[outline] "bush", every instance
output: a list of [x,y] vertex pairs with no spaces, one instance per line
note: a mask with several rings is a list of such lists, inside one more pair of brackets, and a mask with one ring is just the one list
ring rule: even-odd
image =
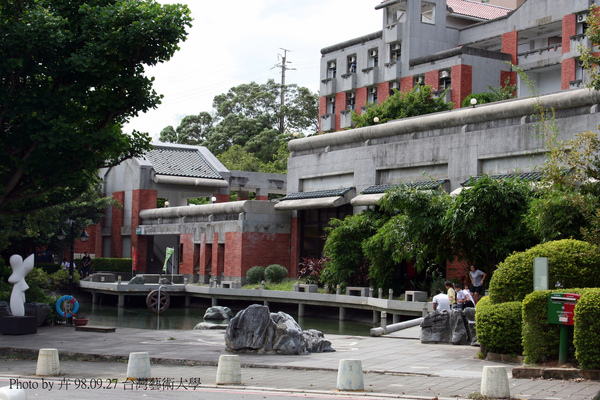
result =
[[43,270],[49,274],[51,274],[61,269],[61,264],[51,263],[36,263],[34,267],[39,268]]
[[[70,278],[69,275],[69,271],[64,269],[60,269],[62,270],[57,271],[49,276],[49,282],[50,286],[49,289],[52,291],[68,290]],[[80,275],[78,271],[74,270],[73,273],[73,283],[75,284],[80,281]]]
[[521,302],[508,302],[500,304],[493,304],[485,297],[478,302],[476,310],[476,325],[477,339],[481,346],[486,352],[490,352],[513,355],[520,355],[524,352],[521,342],[521,328],[522,324],[521,309]]
[[526,363],[535,363],[558,358],[560,325],[547,323],[548,296],[553,292],[549,290],[547,291],[536,291],[526,296],[523,301],[522,313],[523,323],[522,333],[523,343],[523,349]]
[[600,338],[598,334],[600,331],[600,318],[597,317],[600,315],[600,288],[592,288],[584,291],[575,308],[575,322],[574,335],[575,355],[582,369],[600,369]]
[[268,282],[274,283],[278,283],[282,282],[284,278],[288,277],[288,272],[286,268],[278,264],[273,264],[268,266],[265,270],[264,274],[265,278]]
[[600,263],[600,255],[596,246],[585,242],[569,239],[540,244],[524,252],[514,253],[505,259],[498,267],[490,281],[489,292],[493,303],[499,303],[511,301],[522,301],[526,295],[533,291],[533,257],[548,257],[549,271],[549,281],[551,285],[558,281],[562,287],[600,287],[600,276],[597,272],[597,268]]
[[248,284],[256,284],[261,282],[261,281],[265,279],[265,267],[259,266],[254,266],[247,271],[246,277]]
[[305,279],[307,284],[317,284],[322,287],[322,283],[320,283],[320,276],[324,268],[325,264],[329,259],[326,257],[318,259],[314,258],[303,258],[303,261],[299,265],[298,278]]
[[[102,271],[111,272],[132,272],[132,258],[93,258],[91,263],[90,272]],[[80,267],[82,264],[81,260],[78,260],[76,264]]]

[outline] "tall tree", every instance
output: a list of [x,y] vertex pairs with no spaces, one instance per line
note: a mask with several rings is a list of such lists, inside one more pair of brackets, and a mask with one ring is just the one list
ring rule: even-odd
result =
[[167,126],[161,131],[159,140],[162,142],[166,142],[193,145],[202,145],[206,140],[213,125],[213,117],[207,112],[202,112],[197,115],[189,115],[183,118],[180,124],[176,129],[171,126]]
[[160,97],[152,88],[152,78],[144,76],[144,67],[169,60],[177,49],[180,41],[185,40],[191,21],[189,8],[181,5],[161,5],[151,0],[0,0],[0,163],[0,214],[23,213],[72,200],[96,181],[98,168],[117,164],[144,151],[149,145],[149,136],[135,131],[131,136],[123,133],[121,127],[129,118],[156,107],[160,102]]

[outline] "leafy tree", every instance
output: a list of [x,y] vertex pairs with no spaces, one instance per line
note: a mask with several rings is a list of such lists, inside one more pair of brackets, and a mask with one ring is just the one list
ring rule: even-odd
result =
[[[372,104],[366,111],[359,115],[355,112],[352,113],[352,120],[357,128],[367,126],[383,123],[393,120],[437,112],[451,110],[453,107],[453,103],[446,103],[443,96],[436,98],[432,96],[431,86],[418,86],[407,92],[396,91],[380,104],[376,105]],[[378,122],[374,122],[374,118],[378,118]]]
[[202,145],[206,140],[212,128],[213,118],[208,112],[202,112],[197,115],[190,115],[183,118],[179,126],[175,129],[171,126],[167,126],[161,131],[159,140],[162,142],[166,142],[193,145]]
[[129,118],[156,107],[161,97],[152,90],[152,78],[145,77],[144,68],[169,60],[178,48],[178,42],[184,40],[191,21],[189,8],[181,5],[161,5],[152,0],[17,0],[13,1],[1,0],[0,5],[0,150],[0,215],[22,213],[62,203],[76,197],[96,182],[98,168],[117,164],[125,159],[139,154],[149,147],[149,136],[135,131],[131,136],[122,133],[121,127]]
[[516,179],[498,180],[485,176],[475,182],[473,187],[462,191],[456,198],[446,215],[444,223],[454,249],[458,257],[476,265],[490,274],[495,266],[514,251],[522,251],[535,243],[522,218],[527,209],[531,196],[531,189],[529,184]]
[[252,154],[245,151],[243,147],[239,145],[233,145],[226,151],[218,156],[219,161],[229,170],[245,171],[258,172],[261,164],[260,160]]
[[[588,86],[597,90],[600,90],[600,71],[598,67],[600,64],[600,54],[593,52],[593,48],[586,47],[580,44],[579,49],[581,54],[580,58],[582,62],[583,68],[587,70],[588,74],[590,75],[591,81]],[[586,19],[587,27],[586,35],[590,40],[590,42],[596,44],[600,43],[600,10],[597,5],[592,4],[590,8],[590,12]]]
[[473,98],[477,99],[477,104],[482,104],[494,102],[504,100],[510,99],[515,97],[515,92],[517,88],[516,84],[510,85],[510,76],[505,80],[503,85],[499,87],[495,87],[488,85],[488,90],[490,91],[476,94],[471,94],[466,97],[461,104],[461,107],[471,107],[471,99]]
[[444,231],[444,218],[452,201],[451,197],[444,192],[421,190],[415,188],[399,187],[389,191],[379,202],[380,209],[387,214],[392,216],[374,235],[363,242],[363,250],[371,262],[370,273],[371,278],[379,287],[388,288],[393,284],[398,266],[408,262],[414,262],[417,270],[422,271],[431,267],[441,268],[448,259],[452,259],[452,250],[448,239]]

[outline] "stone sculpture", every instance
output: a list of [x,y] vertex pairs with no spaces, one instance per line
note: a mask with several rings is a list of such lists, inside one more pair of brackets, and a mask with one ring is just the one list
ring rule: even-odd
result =
[[225,334],[226,350],[232,352],[255,352],[261,354],[283,354],[287,355],[306,354],[313,352],[326,352],[335,351],[320,331],[312,330],[304,331],[291,316],[283,312],[271,313],[267,307],[255,304],[241,311],[230,321]]
[[476,343],[477,339],[475,329],[475,308],[468,308],[464,310],[449,310],[435,311],[428,314],[421,323],[421,343],[450,343],[458,345],[470,345]]
[[13,284],[13,287],[10,299],[10,307],[13,316],[21,317],[25,316],[25,291],[29,288],[25,280],[25,276],[33,269],[34,263],[34,254],[32,254],[24,260],[21,256],[15,254],[10,257],[10,264],[13,272],[8,279],[9,283]]

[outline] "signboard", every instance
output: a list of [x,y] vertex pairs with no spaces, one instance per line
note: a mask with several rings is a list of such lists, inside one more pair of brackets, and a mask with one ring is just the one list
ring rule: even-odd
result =
[[568,293],[550,293],[548,300],[548,323],[567,325],[574,325],[574,309],[577,301],[581,296],[580,294]]
[[541,290],[548,290],[548,258],[544,257],[535,257],[533,266],[534,270],[534,291]]

